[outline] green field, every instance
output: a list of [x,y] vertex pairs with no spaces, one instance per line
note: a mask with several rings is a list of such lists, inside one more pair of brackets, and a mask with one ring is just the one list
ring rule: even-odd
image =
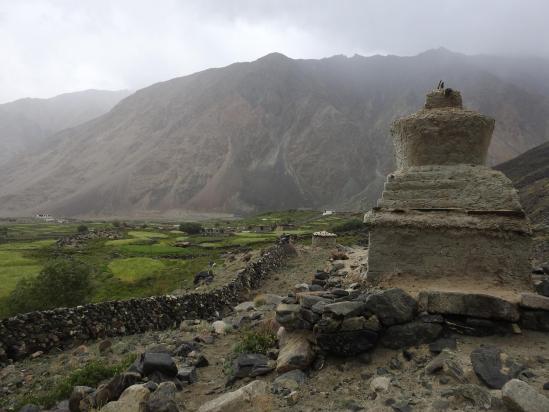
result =
[[[293,223],[295,228],[285,233],[301,236],[305,243],[310,239],[310,233],[319,230],[326,230],[360,216],[346,214],[323,216],[318,211],[287,211],[267,213],[240,220],[224,221],[216,220],[203,223],[206,227],[242,227],[251,229],[228,235],[203,236],[199,234],[191,235],[174,229],[174,224],[154,224],[150,229],[145,222],[135,222],[131,225],[117,225],[118,230],[122,232],[123,238],[115,240],[89,240],[75,247],[55,245],[56,240],[63,236],[75,234],[80,223],[61,224],[31,223],[3,224],[7,229],[7,236],[0,238],[0,318],[10,313],[6,298],[21,279],[37,275],[43,267],[55,258],[77,260],[86,263],[92,270],[93,295],[89,298],[93,302],[140,297],[170,293],[175,290],[191,289],[194,275],[208,267],[209,262],[214,261],[219,269],[223,268],[222,254],[228,251],[245,251],[249,248],[259,249],[273,243],[281,233],[253,233],[253,225],[275,225],[279,223]],[[115,228],[111,223],[88,223],[87,228]],[[355,242],[356,238],[352,236],[340,237],[341,241]],[[186,247],[177,247],[178,242],[190,242]]]

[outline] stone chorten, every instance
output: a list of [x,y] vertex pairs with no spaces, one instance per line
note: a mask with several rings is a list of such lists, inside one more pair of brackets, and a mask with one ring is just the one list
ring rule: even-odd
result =
[[452,289],[499,290],[516,291],[529,289],[531,231],[517,194],[510,180],[501,173],[485,166],[486,157],[495,123],[494,119],[462,107],[461,93],[451,89],[438,89],[428,93],[424,109],[394,122],[391,132],[395,146],[397,170],[389,175],[377,207],[366,214],[365,221],[370,227],[370,241],[367,278],[370,282],[398,285],[406,281],[414,289],[434,287]]

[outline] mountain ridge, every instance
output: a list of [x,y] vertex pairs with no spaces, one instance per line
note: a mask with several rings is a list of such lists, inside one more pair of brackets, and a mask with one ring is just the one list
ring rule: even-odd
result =
[[466,106],[495,117],[497,121],[489,158],[493,165],[549,140],[549,100],[543,94],[530,92],[481,68],[468,56],[447,52],[407,57],[392,56],[356,57],[335,56],[324,59],[293,60],[279,53],[272,53],[253,62],[241,62],[158,83],[137,91],[101,117],[59,133],[51,139],[49,148],[19,157],[16,166],[0,167],[4,178],[0,185],[0,213],[7,216],[16,213],[32,214],[37,209],[69,216],[153,215],[174,216],[183,211],[238,213],[305,207],[368,208],[374,204],[393,165],[389,125],[396,118],[414,112],[424,104],[424,94],[442,78],[447,85],[462,90]]

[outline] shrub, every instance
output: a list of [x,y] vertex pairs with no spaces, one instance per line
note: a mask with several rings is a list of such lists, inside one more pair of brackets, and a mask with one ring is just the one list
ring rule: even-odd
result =
[[47,264],[35,278],[24,278],[18,282],[15,288],[8,297],[8,306],[12,314],[37,310],[51,309],[58,307],[71,307],[85,303],[91,294],[91,271],[88,266],[80,262],[69,260],[58,259]]
[[255,353],[266,354],[268,350],[276,345],[277,338],[275,333],[266,326],[261,325],[255,329],[244,330],[240,341],[236,346],[234,350],[235,353]]
[[179,225],[179,230],[185,232],[190,235],[194,234],[198,234],[200,233],[202,229],[202,225],[198,223],[192,222],[184,222]]
[[88,231],[88,227],[86,225],[80,224],[82,225],[79,225],[77,229],[78,233],[87,233]]
[[330,230],[331,232],[338,233],[347,232],[357,230],[362,230],[366,228],[366,226],[361,219],[353,219],[348,221],[332,226]]

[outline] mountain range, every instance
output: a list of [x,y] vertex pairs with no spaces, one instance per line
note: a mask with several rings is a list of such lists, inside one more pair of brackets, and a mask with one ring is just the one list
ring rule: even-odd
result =
[[10,103],[0,104],[0,165],[27,151],[61,130],[76,126],[101,115],[107,112],[122,99],[131,93],[128,91],[85,90],[80,92],[68,93],[47,99],[30,98],[20,99]]
[[137,91],[116,104],[110,111],[82,124],[62,130],[8,162],[0,165],[0,215],[29,215],[40,211],[66,216],[107,217],[179,216],[185,211],[238,213],[306,207],[312,208],[365,209],[374,204],[381,191],[385,177],[394,167],[392,142],[389,135],[391,121],[422,108],[425,96],[442,78],[447,86],[461,90],[466,106],[494,117],[497,123],[488,158],[492,165],[506,161],[549,140],[549,62],[539,59],[469,56],[438,48],[415,56],[338,56],[317,60],[294,60],[276,52],[254,61],[205,71],[159,83]]

